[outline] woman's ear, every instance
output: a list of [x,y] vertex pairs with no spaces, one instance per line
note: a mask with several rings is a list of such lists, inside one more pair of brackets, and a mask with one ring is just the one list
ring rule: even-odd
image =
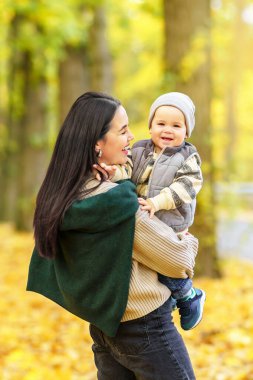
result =
[[98,141],[95,145],[95,152],[98,153],[99,153],[99,152],[101,149],[99,142]]
[[95,146],[95,149],[96,155],[99,159],[100,158],[102,157],[102,153],[101,144],[100,145],[98,141]]

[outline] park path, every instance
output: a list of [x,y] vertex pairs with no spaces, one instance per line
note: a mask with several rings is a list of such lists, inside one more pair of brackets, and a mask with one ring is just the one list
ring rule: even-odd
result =
[[217,224],[217,242],[218,254],[220,258],[233,257],[240,259],[245,259],[253,261],[253,182],[249,182],[241,183],[233,182],[231,183],[217,183],[215,187],[216,193],[216,198],[222,208],[226,210],[226,212],[219,212]]
[[228,257],[234,257],[240,259],[245,259],[253,261],[253,209],[251,213],[243,213],[239,215],[222,217],[219,219],[217,227],[217,241],[218,251],[219,257],[223,258]]

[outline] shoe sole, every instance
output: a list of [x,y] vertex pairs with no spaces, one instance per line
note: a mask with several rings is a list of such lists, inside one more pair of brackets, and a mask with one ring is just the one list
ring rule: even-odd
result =
[[202,296],[200,302],[200,315],[197,321],[196,322],[191,328],[192,329],[194,328],[201,322],[203,315],[204,304],[206,299],[206,293],[202,290],[203,295]]

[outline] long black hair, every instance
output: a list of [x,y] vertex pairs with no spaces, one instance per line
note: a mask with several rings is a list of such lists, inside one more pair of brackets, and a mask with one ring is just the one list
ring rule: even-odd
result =
[[103,138],[110,128],[110,123],[114,116],[117,109],[120,105],[119,101],[109,96],[102,93],[92,92],[87,92],[80,96],[73,104],[62,126],[58,135],[53,153],[45,178],[38,193],[33,223],[34,227],[34,235],[36,248],[42,257],[54,258],[57,251],[59,226],[63,218],[65,212],[78,197],[81,189],[84,184],[92,175],[92,165],[97,162],[95,147],[97,141]]

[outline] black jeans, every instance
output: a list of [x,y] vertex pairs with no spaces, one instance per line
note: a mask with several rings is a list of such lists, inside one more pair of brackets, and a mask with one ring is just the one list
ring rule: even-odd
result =
[[121,323],[115,338],[107,337],[103,332],[93,325],[90,325],[90,333],[94,343],[92,347],[98,372],[98,380],[194,380],[195,378],[187,350],[181,337],[174,325],[171,315],[171,300],[169,299],[166,303],[154,311],[143,317],[134,320]]

